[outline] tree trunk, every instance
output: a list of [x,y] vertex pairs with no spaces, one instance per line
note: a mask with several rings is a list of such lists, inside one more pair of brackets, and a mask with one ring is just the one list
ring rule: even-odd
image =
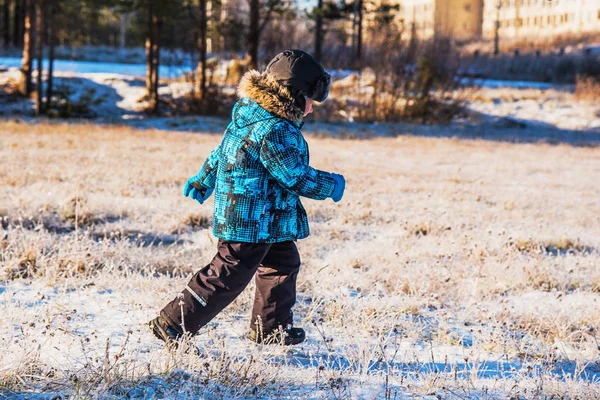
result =
[[11,0],[4,0],[3,9],[3,45],[6,50],[11,44],[10,25],[10,6]]
[[48,36],[49,56],[48,75],[47,79],[46,102],[46,110],[52,106],[53,86],[53,68],[54,58],[55,36],[55,10],[53,5],[49,5],[47,12]]
[[159,102],[158,93],[159,75],[160,53],[159,40],[160,24],[159,17],[153,13],[151,19],[151,24],[152,48],[151,52],[152,56],[152,69],[151,84],[149,96],[149,109],[154,114],[158,114],[159,110]]
[[352,27],[352,31],[351,44],[352,55],[355,56],[357,30],[358,12],[358,0],[354,0],[353,5]]
[[317,9],[316,21],[315,32],[315,49],[314,56],[317,61],[321,61],[322,55],[323,26],[323,0],[318,0]]
[[362,55],[362,50],[363,28],[363,0],[358,0],[358,22],[357,45],[357,49],[356,47],[357,60],[360,62]]
[[499,53],[499,41],[500,19],[500,11],[502,3],[498,2],[496,6],[496,18],[495,22],[494,39],[494,56],[497,56]]
[[43,61],[44,39],[44,33],[45,29],[44,22],[44,16],[45,0],[38,0],[37,15],[37,41],[37,76],[36,99],[36,106],[35,113],[37,117],[44,113],[43,94]]
[[122,14],[120,18],[120,27],[119,42],[120,40],[119,47],[122,52],[125,49],[126,43],[127,26],[129,14]]
[[200,36],[198,42],[199,59],[197,69],[197,75],[196,82],[198,86],[197,89],[197,98],[204,101],[206,94],[206,77],[207,55],[207,0],[200,0]]
[[411,24],[411,31],[410,38],[407,51],[407,62],[410,63],[414,63],[415,59],[416,59],[417,43],[417,33],[416,24],[413,15],[413,20]]
[[153,47],[154,49],[153,40],[153,22],[152,24],[153,11],[152,4],[149,4],[148,9],[148,30],[146,39],[145,43],[147,72],[146,79],[146,87],[148,99],[150,98],[150,94],[152,90],[152,86],[153,68],[154,65],[153,60]]
[[19,0],[16,0],[13,13],[13,44],[16,48],[21,45],[23,30],[22,28],[24,16],[24,11],[23,2]]
[[32,4],[32,0],[24,0],[25,14],[25,23],[23,41],[24,44],[22,56],[21,77],[19,85],[19,92],[23,95],[29,97],[32,91],[32,68],[34,45],[34,28],[33,24],[34,18],[33,11],[34,13],[34,8]]
[[152,68],[153,68],[152,57],[152,47],[153,49],[152,43],[151,36],[150,32],[149,32],[145,42],[146,62],[147,73],[146,76],[146,89],[149,95],[151,87],[153,73]]
[[259,20],[260,16],[259,12],[260,8],[259,0],[250,0],[250,22],[248,40],[248,54],[250,58],[250,63],[249,67],[252,69],[257,69],[258,65],[258,57],[259,35]]
[[210,41],[210,49],[207,44],[207,51],[212,53],[216,53],[220,52],[223,46],[223,38],[221,34],[214,28],[218,28],[222,23],[221,15],[222,13],[222,0],[210,0],[210,12],[208,17],[207,15],[207,29],[210,34],[210,38],[206,38]]

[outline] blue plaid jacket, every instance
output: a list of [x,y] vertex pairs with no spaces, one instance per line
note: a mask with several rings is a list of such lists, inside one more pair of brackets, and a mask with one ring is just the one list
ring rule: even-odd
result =
[[227,241],[259,243],[272,243],[300,239],[309,236],[309,227],[306,213],[300,201],[299,196],[322,200],[330,197],[334,189],[334,181],[330,173],[317,170],[309,166],[309,153],[308,146],[300,131],[302,123],[285,119],[263,108],[251,98],[240,98],[232,110],[232,119],[224,133],[221,144],[211,152],[199,173],[200,183],[209,188],[214,188],[214,208],[213,229],[215,236]]

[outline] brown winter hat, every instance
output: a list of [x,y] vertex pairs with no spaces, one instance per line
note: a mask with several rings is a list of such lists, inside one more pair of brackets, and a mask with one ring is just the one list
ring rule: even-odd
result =
[[301,50],[286,50],[276,55],[268,64],[265,71],[281,84],[290,87],[311,99],[318,102],[325,101],[329,93],[331,78],[320,63],[309,54]]

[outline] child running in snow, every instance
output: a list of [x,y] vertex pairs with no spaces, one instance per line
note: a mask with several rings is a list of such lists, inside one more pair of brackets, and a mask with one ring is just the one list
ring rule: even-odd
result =
[[301,343],[305,338],[304,329],[293,326],[292,308],[296,300],[296,280],[301,262],[295,241],[309,236],[307,215],[300,201],[300,196],[321,200],[331,198],[336,202],[341,200],[345,187],[344,176],[314,169],[309,164],[308,146],[300,130],[305,116],[312,112],[312,101],[322,102],[328,97],[331,77],[314,58],[301,50],[285,50],[272,59],[262,74],[252,69],[242,77],[238,89],[239,99],[233,108],[231,121],[224,132],[221,144],[212,151],[197,175],[187,180],[183,194],[202,203],[214,192],[214,216],[212,225],[214,234],[219,239],[217,253],[209,264],[194,274],[179,296],[165,306],[158,317],[149,322],[155,336],[171,345],[183,337],[184,331],[195,334],[238,296],[256,274],[256,290],[250,325],[250,339],[259,343],[282,343],[288,345]]

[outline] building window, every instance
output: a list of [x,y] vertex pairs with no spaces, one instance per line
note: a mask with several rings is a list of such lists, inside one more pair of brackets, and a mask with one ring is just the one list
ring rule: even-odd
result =
[[470,12],[471,12],[471,4],[465,4],[464,7],[465,11]]

